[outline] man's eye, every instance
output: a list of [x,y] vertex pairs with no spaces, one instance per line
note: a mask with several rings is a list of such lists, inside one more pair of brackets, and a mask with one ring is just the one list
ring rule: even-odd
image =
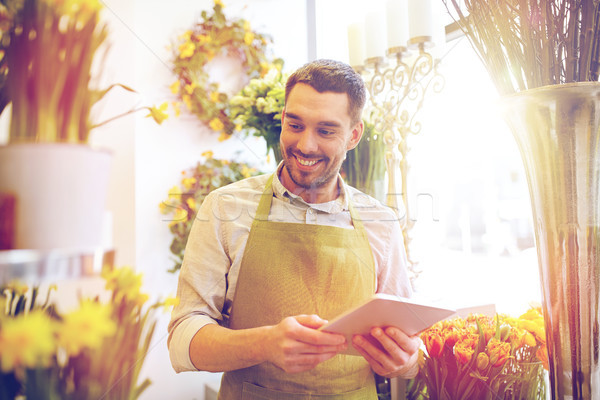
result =
[[302,126],[300,124],[290,123],[288,124],[290,128],[294,130],[298,130],[302,129]]
[[324,129],[319,129],[319,133],[323,135],[330,135],[336,132],[333,131]]

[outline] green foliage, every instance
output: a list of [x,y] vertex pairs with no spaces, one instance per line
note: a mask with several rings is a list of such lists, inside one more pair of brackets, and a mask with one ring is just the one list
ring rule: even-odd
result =
[[173,236],[169,251],[174,255],[174,266],[168,272],[176,273],[181,267],[188,236],[198,209],[208,194],[215,189],[251,176],[261,174],[258,170],[244,163],[212,158],[212,152],[202,154],[207,157],[204,162],[198,162],[196,166],[184,171],[180,184],[170,189],[168,198],[160,204],[161,213],[170,216],[169,228]]
[[213,130],[219,131],[226,135],[232,135],[235,126],[228,114],[229,100],[228,94],[221,91],[217,82],[211,81],[206,66],[216,57],[220,55],[226,55],[238,58],[248,79],[259,78],[265,75],[270,68],[273,61],[268,58],[266,54],[267,48],[271,40],[269,36],[252,31],[249,22],[243,19],[227,18],[223,12],[223,6],[220,0],[215,0],[212,14],[204,10],[201,15],[201,21],[197,23],[189,30],[184,33],[173,46],[174,53],[172,61],[172,69],[177,79],[175,83],[171,88],[188,110],[203,122],[210,125]]
[[379,181],[383,180],[386,172],[385,157],[385,144],[383,135],[375,131],[374,124],[364,119],[364,131],[363,136],[356,148],[348,152],[347,156],[342,165],[342,169],[346,182],[352,186],[372,196],[377,196],[375,184]]

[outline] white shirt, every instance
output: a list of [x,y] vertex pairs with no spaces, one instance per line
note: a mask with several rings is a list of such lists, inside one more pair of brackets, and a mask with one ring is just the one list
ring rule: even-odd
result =
[[[233,300],[239,271],[247,239],[258,204],[270,173],[240,181],[213,191],[204,200],[196,217],[189,236],[179,277],[177,296],[181,301],[173,310],[168,329],[169,333],[168,345],[172,364],[176,372],[197,371],[190,359],[189,352],[191,340],[198,330],[209,323],[217,323],[226,326]],[[326,225],[353,229],[348,208],[348,197],[352,197],[352,202],[364,225],[373,254],[376,271],[377,292],[409,297],[412,293],[407,273],[407,262],[399,218],[392,210],[371,197],[347,185],[338,177],[341,194],[336,200],[324,203],[310,204],[298,196],[291,193],[283,186],[276,173],[273,180],[273,200],[268,221]],[[274,261],[278,255],[273,254]]]

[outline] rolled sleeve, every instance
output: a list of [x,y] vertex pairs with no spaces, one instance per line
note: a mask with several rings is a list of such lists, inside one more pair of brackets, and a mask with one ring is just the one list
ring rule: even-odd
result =
[[199,315],[182,321],[171,333],[168,342],[169,356],[173,369],[178,373],[186,371],[197,371],[197,368],[193,364],[190,357],[189,349],[192,339],[199,329],[209,324],[217,324],[214,320],[207,316]]

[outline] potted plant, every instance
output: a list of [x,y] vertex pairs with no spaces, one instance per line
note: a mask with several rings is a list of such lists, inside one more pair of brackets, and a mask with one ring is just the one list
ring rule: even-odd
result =
[[[3,56],[0,63],[0,107],[11,104],[10,129],[7,146],[0,147],[0,193],[9,193],[16,197],[14,248],[49,249],[59,247],[90,247],[99,245],[111,156],[108,152],[91,148],[88,141],[91,130],[102,124],[94,124],[90,117],[91,107],[115,86],[132,91],[124,85],[114,85],[101,91],[91,86],[94,57],[103,45],[107,36],[107,27],[100,21],[101,2],[97,0],[78,0],[63,2],[44,0],[24,0],[20,1],[3,1],[0,7],[0,17],[2,25],[0,44]],[[148,108],[151,115],[160,123],[165,116],[160,109]]]

